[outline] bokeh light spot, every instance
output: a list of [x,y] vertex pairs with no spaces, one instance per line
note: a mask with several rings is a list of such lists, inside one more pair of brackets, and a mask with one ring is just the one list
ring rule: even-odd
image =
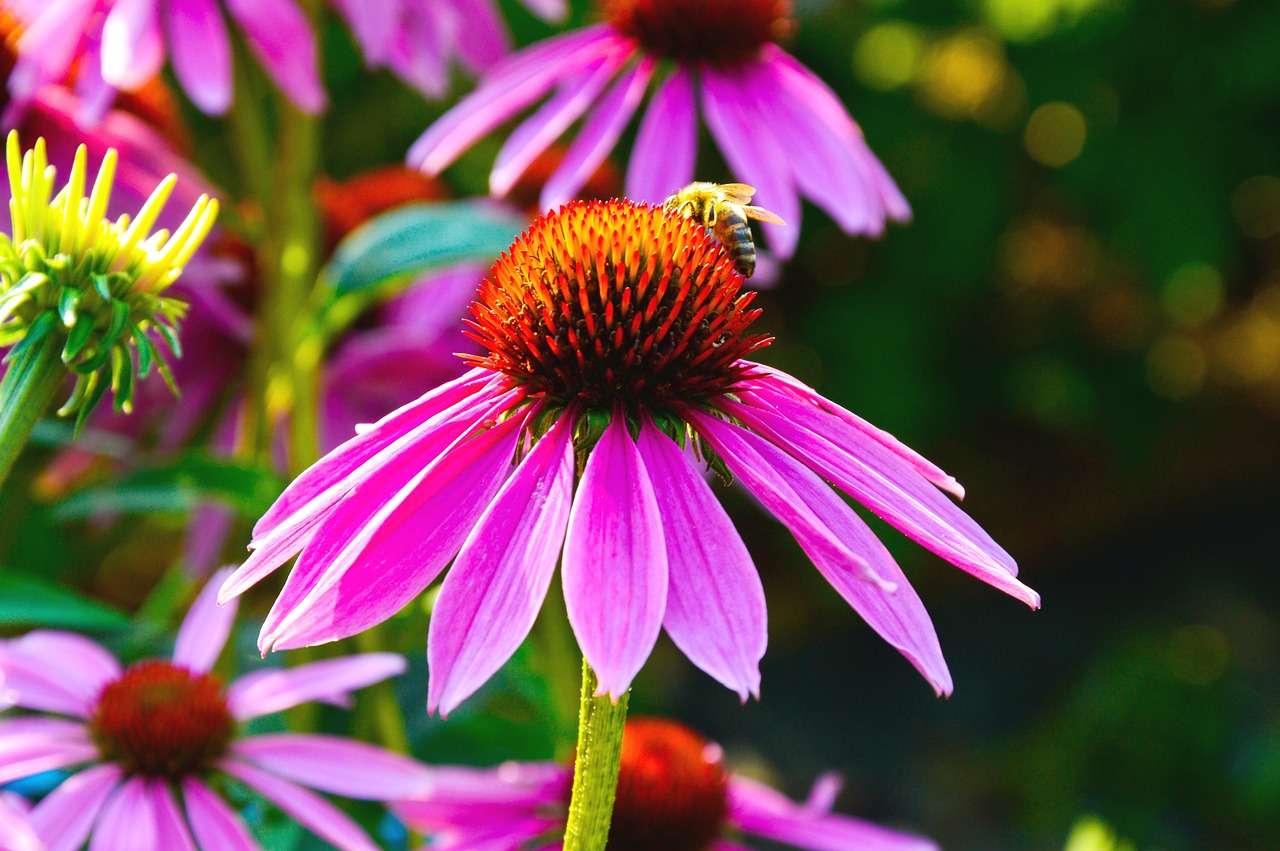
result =
[[1242,182],[1233,192],[1231,198],[1231,210],[1243,232],[1253,238],[1264,239],[1280,233],[1280,178],[1265,175],[1252,177]]
[[1002,36],[1013,41],[1033,41],[1050,34],[1057,23],[1059,3],[1055,0],[984,0],[983,10],[987,19]]
[[1207,624],[1196,624],[1181,628],[1171,636],[1167,650],[1166,661],[1175,677],[1191,685],[1201,686],[1210,684],[1222,677],[1227,670],[1230,654],[1228,643],[1219,630]]
[[1180,336],[1168,336],[1155,343],[1147,353],[1146,372],[1149,385],[1155,394],[1170,400],[1182,400],[1193,396],[1203,386],[1207,370],[1207,362],[1204,352],[1194,340]]
[[1200,327],[1216,316],[1223,306],[1224,294],[1223,278],[1216,268],[1204,263],[1192,263],[1181,267],[1165,282],[1160,295],[1161,304],[1168,315],[1177,324],[1191,328]]
[[919,73],[925,49],[925,40],[917,28],[900,21],[893,21],[870,28],[859,40],[853,53],[853,66],[858,78],[867,86],[881,90],[891,90],[905,85],[913,81]]
[[967,31],[935,42],[928,52],[921,77],[921,95],[927,107],[945,117],[957,119],[978,117],[997,103],[1005,86],[1008,68],[1001,45],[983,32]]
[[1265,299],[1259,298],[1232,321],[1222,333],[1217,342],[1217,356],[1229,371],[1231,377],[1244,384],[1254,384],[1266,381],[1280,372],[1280,316],[1266,309]]
[[1081,111],[1073,105],[1063,102],[1053,102],[1038,107],[1029,118],[1024,135],[1024,143],[1029,156],[1039,163],[1052,167],[1061,167],[1075,160],[1082,152],[1087,134],[1087,123]]

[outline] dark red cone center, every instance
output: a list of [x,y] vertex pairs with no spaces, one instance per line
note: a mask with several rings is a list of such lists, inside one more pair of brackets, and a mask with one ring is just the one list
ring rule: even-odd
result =
[[121,677],[105,687],[89,722],[90,731],[105,759],[116,761],[130,773],[174,779],[204,772],[225,752],[234,732],[234,720],[228,708],[221,681],[213,675],[195,673],[162,661],[143,661],[126,670]]
[[793,28],[791,0],[602,0],[601,5],[608,20],[618,31],[639,41],[649,53],[685,61],[708,61],[719,64],[736,62],[752,58],[764,44],[777,42],[787,37]]
[[606,851],[707,851],[720,833],[727,814],[726,784],[727,775],[721,763],[719,749],[681,724],[659,719],[635,719],[626,724],[616,802]]

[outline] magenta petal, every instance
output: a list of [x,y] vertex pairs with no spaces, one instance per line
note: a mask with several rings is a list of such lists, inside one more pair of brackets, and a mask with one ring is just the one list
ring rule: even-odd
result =
[[379,851],[378,847],[353,820],[321,797],[301,787],[248,764],[227,759],[217,763],[221,770],[252,787],[305,827],[342,851]]
[[103,79],[113,87],[126,90],[136,89],[159,73],[164,58],[163,45],[159,28],[158,0],[118,0],[107,14],[102,29],[101,64]]
[[692,425],[715,449],[744,487],[787,526],[821,573],[878,634],[905,655],[940,694],[950,694],[952,683],[931,622],[919,599],[895,563],[862,520],[823,481],[797,461],[761,437],[739,427],[698,412],[686,411]]
[[231,44],[222,14],[214,0],[180,0],[171,3],[166,18],[173,69],[180,83],[195,105],[207,114],[222,115],[230,107],[233,95]]
[[607,694],[616,699],[623,695],[651,652],[659,633],[666,607],[668,584],[668,561],[661,517],[651,481],[622,416],[615,415],[588,457],[570,514],[563,558],[562,577],[569,619],[583,654],[598,676],[597,696]]
[[627,170],[625,196],[633,201],[660,203],[693,180],[697,146],[697,109],[690,72],[678,67],[658,88],[641,121]]
[[44,846],[24,816],[25,806],[15,795],[10,798],[10,793],[0,791],[0,847],[6,851],[44,851]]
[[732,776],[729,783],[730,822],[741,831],[811,851],[934,851],[939,851],[936,843],[922,837],[890,830],[871,823],[840,815],[829,815],[795,803],[773,789],[739,776]]
[[5,681],[5,689],[16,694],[17,705],[27,708],[85,717],[104,685],[120,675],[121,669],[115,658],[97,643],[77,634],[58,631],[35,630],[17,639],[0,642],[0,671]]
[[234,567],[224,567],[215,573],[205,585],[188,611],[178,632],[172,660],[176,665],[204,674],[212,669],[223,649],[233,627],[239,601],[233,601],[225,606],[218,606],[217,598],[220,587],[233,571]]
[[285,733],[241,738],[233,744],[231,752],[235,758],[250,762],[277,775],[320,791],[361,800],[387,800],[412,797],[421,793],[431,783],[431,775],[428,769],[411,759],[359,741],[330,735]]
[[198,851],[189,829],[184,815],[165,780],[156,778],[150,782],[149,788],[157,819],[158,847],[167,851]]
[[93,831],[88,851],[170,851],[160,845],[155,801],[146,779],[136,774],[122,783],[107,800]]
[[[444,0],[442,11],[433,10],[426,14],[439,18],[443,12],[451,11],[456,20],[449,22],[451,29],[462,28],[462,32],[449,32],[450,49],[456,48],[459,60],[467,70],[474,74],[489,70],[511,51],[511,41],[500,11],[491,0]],[[435,26],[440,27],[439,23],[433,22]]]
[[309,663],[290,668],[259,670],[239,678],[230,684],[227,695],[229,710],[239,722],[284,710],[310,701],[334,699],[403,672],[406,666],[405,658],[395,653],[368,653]]
[[[387,619],[424,590],[454,556],[509,470],[525,417],[516,415],[478,434],[461,439],[415,476],[393,498],[370,513],[352,498],[339,505],[301,556],[294,571],[314,576],[303,600],[285,611],[279,601],[264,626],[259,646],[291,649],[346,637]],[[352,511],[343,511],[348,501],[353,505]]]
[[621,75],[588,117],[561,162],[543,188],[540,201],[543,210],[551,209],[576,197],[581,188],[607,158],[644,95],[654,68],[654,61],[646,57]]
[[693,468],[682,449],[650,422],[644,422],[637,447],[651,479],[662,516],[670,578],[664,625],[675,644],[699,667],[746,699],[749,694],[759,695],[760,678],[759,665],[767,644],[767,615],[763,586],[744,543],[704,478]]
[[574,75],[564,77],[557,92],[532,115],[515,128],[498,153],[490,178],[490,193],[499,197],[506,195],[538,156],[590,107],[611,80],[625,57],[604,56]]
[[124,772],[115,764],[104,764],[88,768],[66,779],[34,808],[30,816],[31,824],[47,847],[47,851],[74,851],[81,848],[106,800],[122,779]]
[[401,4],[392,0],[380,2],[368,2],[364,0],[332,0],[332,5],[346,21],[363,53],[366,64],[374,66],[386,59],[389,46],[399,22]]
[[184,778],[182,786],[188,820],[197,842],[204,851],[258,851],[259,847],[241,819],[227,804],[200,781],[194,778]]
[[98,749],[84,735],[80,740],[59,738],[37,739],[0,744],[0,785],[19,779],[44,772],[85,763],[98,757]]
[[226,0],[227,9],[244,33],[249,46],[280,90],[302,111],[314,114],[324,110],[327,100],[319,75],[317,50],[311,24],[293,0]]
[[573,492],[574,466],[571,416],[565,415],[544,435],[497,494],[468,537],[443,584],[429,625],[428,650],[430,673],[427,709],[447,714],[485,682],[510,657],[531,630],[547,592],[564,539]]

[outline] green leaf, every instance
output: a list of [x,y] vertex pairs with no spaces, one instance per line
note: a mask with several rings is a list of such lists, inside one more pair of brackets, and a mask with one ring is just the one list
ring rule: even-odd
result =
[[371,288],[381,283],[434,268],[466,260],[492,260],[507,248],[525,225],[524,218],[489,202],[451,201],[403,206],[374,218],[358,228],[342,241],[321,275],[337,295]]
[[51,627],[76,630],[118,630],[128,626],[129,620],[124,614],[115,609],[27,574],[8,569],[0,570],[0,627]]
[[69,496],[54,507],[54,516],[60,520],[82,519],[101,512],[124,513],[186,513],[203,501],[214,500],[225,504],[247,519],[255,519],[265,512],[283,489],[285,482],[270,470],[245,465],[200,453],[192,453],[169,462],[139,469],[120,479],[87,488]]

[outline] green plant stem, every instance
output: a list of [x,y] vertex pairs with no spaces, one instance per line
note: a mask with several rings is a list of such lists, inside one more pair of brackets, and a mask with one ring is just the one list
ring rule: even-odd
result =
[[67,373],[60,356],[63,342],[58,334],[47,331],[42,339],[18,352],[9,362],[0,387],[0,486],[2,486],[37,422],[47,409],[61,386]]
[[[385,680],[364,688],[360,693],[358,708],[367,711],[374,733],[384,747],[400,753],[410,753],[410,746],[405,731],[404,716],[395,695],[392,680]],[[355,636],[356,647],[362,652],[379,652],[385,649],[380,633],[380,628],[376,626]]]
[[584,658],[582,666],[582,685],[578,736],[572,790],[564,843],[564,851],[605,851],[617,787],[623,735],[629,694],[622,695],[615,704],[608,696],[594,697],[598,682],[596,675]]

